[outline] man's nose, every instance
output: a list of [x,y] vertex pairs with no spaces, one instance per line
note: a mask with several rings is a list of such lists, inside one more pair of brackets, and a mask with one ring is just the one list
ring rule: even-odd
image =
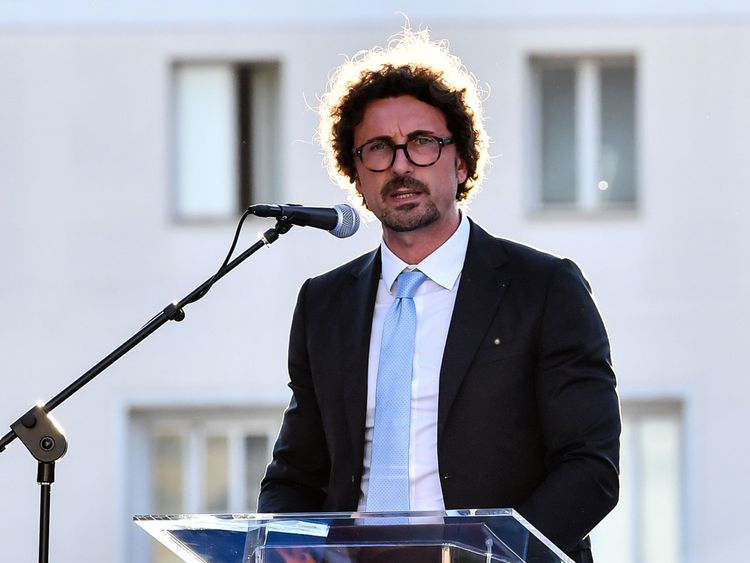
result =
[[406,145],[394,147],[394,159],[391,169],[392,167],[393,172],[399,175],[412,172],[415,165],[413,165],[407,156],[406,147]]

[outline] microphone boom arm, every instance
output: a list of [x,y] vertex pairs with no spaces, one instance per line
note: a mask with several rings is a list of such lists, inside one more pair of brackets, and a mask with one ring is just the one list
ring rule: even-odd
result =
[[292,223],[280,218],[273,228],[266,230],[259,240],[235,258],[222,266],[215,274],[181,300],[169,304],[142,327],[130,338],[68,386],[44,404],[38,404],[33,407],[11,425],[11,430],[0,439],[0,454],[18,436],[38,462],[37,480],[41,488],[39,543],[39,563],[47,563],[49,555],[50,509],[51,484],[54,480],[54,464],[67,451],[67,442],[63,432],[47,415],[58,406],[170,320],[181,321],[185,318],[184,307],[204,297],[212,285],[265,245],[267,247],[292,228]]
[[[66,388],[41,406],[47,414],[58,406],[81,388],[144,340],[169,320],[181,321],[186,317],[183,309],[186,305],[196,301],[205,296],[207,287],[219,280],[262,247],[268,246],[277,240],[279,236],[289,231],[293,225],[280,219],[274,227],[264,232],[261,239],[220,269],[215,275],[208,279],[181,300],[172,302],[150,320],[135,334]],[[15,432],[11,431],[0,439],[0,453],[17,437]]]

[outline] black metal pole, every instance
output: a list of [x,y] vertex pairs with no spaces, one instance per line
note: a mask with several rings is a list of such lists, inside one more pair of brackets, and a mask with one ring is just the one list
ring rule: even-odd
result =
[[39,462],[38,469],[37,479],[40,486],[40,515],[39,538],[39,563],[48,563],[49,553],[50,519],[51,497],[51,486],[54,481],[55,462]]

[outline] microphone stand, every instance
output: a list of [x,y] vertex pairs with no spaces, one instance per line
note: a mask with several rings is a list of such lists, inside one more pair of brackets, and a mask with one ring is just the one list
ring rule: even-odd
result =
[[67,449],[67,440],[63,431],[49,413],[171,319],[178,322],[185,318],[184,307],[204,297],[212,285],[265,245],[270,245],[292,228],[293,224],[281,217],[274,227],[265,231],[259,240],[233,260],[225,264],[210,278],[178,302],[172,302],[150,320],[135,334],[76,380],[46,403],[35,405],[10,426],[12,430],[0,439],[0,453],[16,438],[20,439],[38,462],[37,481],[41,487],[39,542],[39,563],[48,563],[49,547],[51,486],[54,481],[55,462],[63,456]]

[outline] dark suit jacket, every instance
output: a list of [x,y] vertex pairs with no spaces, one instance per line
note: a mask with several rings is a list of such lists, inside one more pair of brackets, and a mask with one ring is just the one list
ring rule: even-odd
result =
[[[444,354],[439,383],[438,459],[446,508],[515,508],[558,546],[578,560],[590,561],[587,534],[617,503],[620,415],[607,335],[585,278],[574,263],[491,235],[472,222],[470,238]],[[380,252],[376,250],[321,276],[306,281],[300,292],[292,324],[289,354],[290,387],[293,393],[261,490],[259,508],[261,512],[356,511],[360,493],[364,438],[369,344],[374,303],[380,272]]]

